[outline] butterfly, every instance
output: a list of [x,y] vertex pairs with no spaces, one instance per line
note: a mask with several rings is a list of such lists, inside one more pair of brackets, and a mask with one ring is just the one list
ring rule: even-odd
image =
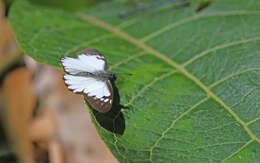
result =
[[75,93],[83,94],[88,103],[96,110],[103,113],[107,112],[112,108],[113,100],[113,88],[111,82],[115,81],[117,76],[114,74],[108,73],[108,66],[107,62],[104,57],[99,51],[95,49],[88,48],[84,50],[79,52],[78,52],[76,58],[69,57],[65,57],[61,58],[61,63],[64,69],[67,74],[64,75],[64,81],[68,88],[70,90]]

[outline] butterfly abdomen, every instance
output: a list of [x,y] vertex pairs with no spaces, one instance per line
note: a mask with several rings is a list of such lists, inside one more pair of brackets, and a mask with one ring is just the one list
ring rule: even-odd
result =
[[94,75],[95,78],[102,81],[111,80],[115,80],[116,79],[116,75],[115,74],[111,74],[106,72],[98,71],[100,72],[95,72]]

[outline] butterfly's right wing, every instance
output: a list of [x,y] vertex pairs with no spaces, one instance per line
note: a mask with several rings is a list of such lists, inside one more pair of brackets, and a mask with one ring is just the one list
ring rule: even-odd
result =
[[61,59],[62,66],[63,66],[65,71],[70,74],[78,74],[82,72],[93,73],[99,71],[107,71],[108,67],[107,63],[105,59],[100,52],[95,49],[89,49],[91,48],[78,52],[78,57],[76,58],[69,57],[65,57]]
[[73,91],[73,93],[82,93],[93,108],[100,112],[106,112],[110,110],[112,106],[113,98],[113,92],[112,87],[110,81],[101,81],[96,79],[92,77],[78,76],[66,74],[65,73],[64,78],[65,84],[67,85],[69,90]]

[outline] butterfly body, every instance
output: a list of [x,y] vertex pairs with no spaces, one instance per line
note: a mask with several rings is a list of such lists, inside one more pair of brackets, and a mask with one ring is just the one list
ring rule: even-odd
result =
[[113,102],[113,88],[111,82],[117,78],[115,74],[108,73],[108,66],[106,61],[104,57],[100,52],[95,49],[86,49],[79,52],[77,58],[67,57],[61,58],[61,62],[64,69],[67,74],[64,75],[64,81],[68,88],[70,90],[74,93],[79,93],[83,94],[85,98],[91,106],[95,109],[100,112],[107,112],[111,109]]
[[88,77],[92,77],[96,79],[101,81],[112,80],[116,80],[117,77],[116,74],[106,73],[108,72],[103,71],[100,71],[91,73],[87,72],[80,72],[74,75],[77,76]]

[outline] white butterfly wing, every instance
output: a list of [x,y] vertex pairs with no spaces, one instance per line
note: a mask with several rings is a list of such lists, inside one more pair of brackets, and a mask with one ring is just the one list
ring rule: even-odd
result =
[[90,105],[94,108],[100,112],[106,112],[110,110],[112,106],[113,100],[113,89],[111,84],[109,80],[105,81],[101,81],[91,76],[83,75],[79,75],[82,74],[92,73],[94,74],[99,71],[108,71],[108,66],[106,61],[100,52],[95,49],[88,48],[84,50],[77,53],[78,57],[77,58],[65,57],[60,60],[64,69],[68,74],[64,75],[64,79],[65,83],[68,87],[74,93],[82,93],[85,97]]
[[100,99],[105,96],[106,97],[111,95],[110,91],[106,83],[107,82],[96,80],[96,79],[91,77],[75,76],[67,74],[63,76],[65,77],[64,78],[65,82],[67,85],[69,89],[73,91],[73,93],[83,93],[89,96]]
[[113,94],[111,82],[107,81],[106,82],[97,80],[96,79],[91,77],[77,76],[67,74],[65,75],[64,76],[64,80],[69,89],[75,93],[83,93],[85,97],[91,106],[100,112],[106,112],[110,110],[112,106],[113,100],[112,102]]
[[88,72],[92,73],[98,71],[104,71],[106,63],[103,57],[104,56],[96,55],[86,54],[82,54],[78,56],[78,58],[65,57],[61,59],[61,62],[63,66],[65,71],[70,74],[76,74],[82,72]]

